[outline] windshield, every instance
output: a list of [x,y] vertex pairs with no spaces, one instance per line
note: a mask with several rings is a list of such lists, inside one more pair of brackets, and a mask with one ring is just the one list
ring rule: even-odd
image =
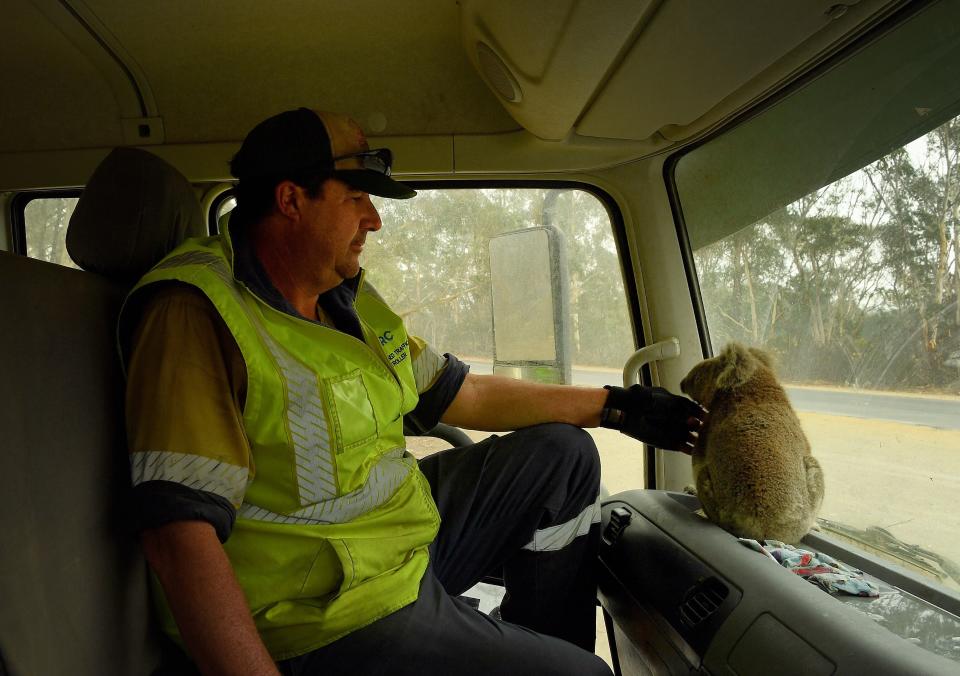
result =
[[944,3],[915,17],[903,30],[884,38],[739,127],[684,156],[676,166],[676,184],[689,236],[713,353],[734,340],[770,350],[827,480],[821,525],[957,589],[960,523],[955,501],[960,484],[960,178],[960,94],[955,83],[960,57],[957,32],[937,30],[960,20],[956,3]]

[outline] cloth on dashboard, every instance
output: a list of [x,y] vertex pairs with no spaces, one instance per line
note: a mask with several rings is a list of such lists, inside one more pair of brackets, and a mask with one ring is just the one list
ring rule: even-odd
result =
[[826,554],[800,549],[776,540],[765,540],[761,543],[755,539],[738,538],[742,544],[766,556],[795,574],[820,587],[829,593],[842,593],[856,596],[873,597],[879,596],[879,589],[876,584],[865,579],[863,572],[842,563]]

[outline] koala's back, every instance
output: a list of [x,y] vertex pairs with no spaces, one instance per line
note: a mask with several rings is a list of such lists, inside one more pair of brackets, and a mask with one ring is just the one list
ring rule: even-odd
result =
[[823,494],[823,480],[819,465],[810,453],[809,444],[783,390],[769,371],[759,370],[748,385],[717,395],[693,460],[698,490],[705,510],[710,518],[740,536],[758,539],[774,539],[796,543],[813,525]]

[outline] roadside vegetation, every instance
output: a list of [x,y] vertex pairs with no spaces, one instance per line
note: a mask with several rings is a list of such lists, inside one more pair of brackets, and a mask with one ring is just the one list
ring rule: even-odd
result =
[[791,381],[878,389],[960,393],[960,132],[960,119],[955,119],[856,172],[773,213],[752,226],[694,253],[712,339],[715,347],[733,339],[765,347],[776,354],[783,377]]

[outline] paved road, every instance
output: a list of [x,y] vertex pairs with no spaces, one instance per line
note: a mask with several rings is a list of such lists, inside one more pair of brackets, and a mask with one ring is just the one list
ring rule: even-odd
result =
[[[877,419],[931,427],[941,429],[960,429],[960,398],[942,398],[911,395],[902,397],[897,394],[801,387],[786,387],[793,406],[800,412],[820,413],[868,419]],[[573,369],[573,382],[578,385],[595,385],[616,384],[621,382],[619,374],[610,370]],[[491,373],[490,362],[468,361],[474,373]]]
[[871,419],[878,419],[917,425],[923,425],[940,429],[960,429],[960,398],[953,399],[919,396],[901,396],[886,393],[878,394],[859,391],[848,392],[811,388],[786,387],[788,394],[795,408],[799,411],[829,414]]

